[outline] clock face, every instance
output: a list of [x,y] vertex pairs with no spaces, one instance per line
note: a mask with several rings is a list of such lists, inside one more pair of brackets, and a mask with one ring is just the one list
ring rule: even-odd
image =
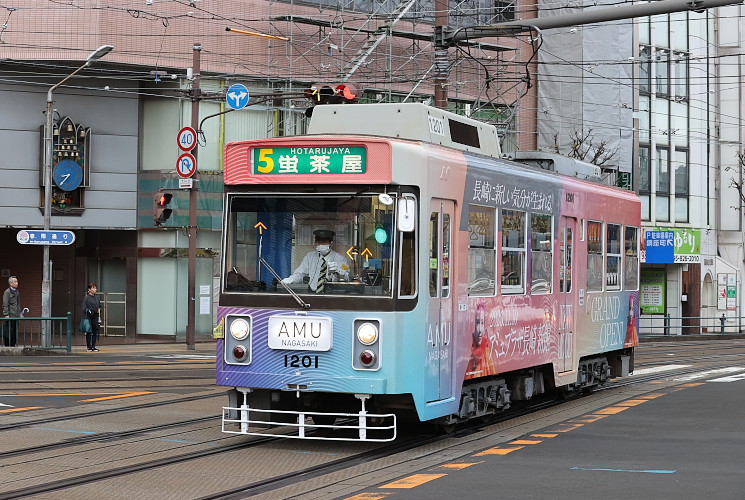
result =
[[79,187],[83,179],[83,171],[81,166],[77,162],[70,160],[64,160],[59,162],[54,169],[53,176],[55,184],[61,189],[67,191],[71,191]]

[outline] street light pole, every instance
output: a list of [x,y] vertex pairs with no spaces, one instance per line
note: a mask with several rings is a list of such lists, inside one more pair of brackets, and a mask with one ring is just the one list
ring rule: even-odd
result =
[[[53,93],[58,87],[87,66],[109,53],[114,47],[109,45],[103,45],[90,54],[85,63],[49,89],[47,94],[46,115],[46,123],[44,133],[44,180],[43,184],[44,190],[44,230],[49,232],[51,225],[52,175],[53,141]],[[51,317],[50,248],[48,244],[44,244],[43,250],[42,294],[41,313],[42,318]],[[50,332],[46,321],[42,321],[41,329],[42,341],[42,346],[50,346]]]

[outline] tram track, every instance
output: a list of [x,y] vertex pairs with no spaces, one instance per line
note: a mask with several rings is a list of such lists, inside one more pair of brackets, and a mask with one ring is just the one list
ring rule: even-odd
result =
[[194,395],[186,397],[167,399],[167,400],[136,404],[124,407],[106,408],[98,408],[94,410],[62,416],[49,417],[32,420],[28,420],[11,424],[0,425],[0,431],[15,429],[27,428],[44,424],[56,423],[74,419],[78,419],[90,417],[96,417],[104,414],[108,414],[154,408],[169,405],[184,403],[213,398],[225,398],[225,393],[223,392],[198,395]]
[[[591,402],[583,397],[576,397],[566,401],[550,401],[528,407],[517,412],[497,416],[487,421],[461,427],[454,434],[442,436],[403,435],[393,443],[377,446],[371,450],[292,471],[199,497],[200,500],[241,498],[273,492],[290,487],[297,487],[298,482],[305,481],[371,463],[397,454],[402,459],[374,466],[381,468],[399,466],[407,461],[442,453],[443,448],[459,446],[479,433],[497,433],[483,429],[493,426],[504,425],[498,432],[505,433],[505,429],[518,428],[520,417],[535,415],[535,421],[539,421],[548,412],[560,413],[563,406],[572,403]],[[180,464],[242,450],[258,449],[279,442],[287,442],[283,438],[266,436],[223,445],[212,449],[195,450],[175,455],[57,480],[0,493],[0,498],[23,498],[34,495],[53,493],[110,479],[119,478],[158,468]],[[729,356],[716,355],[692,356],[689,360],[660,358],[640,364],[635,367],[696,362],[698,366],[675,368],[664,372],[635,376],[628,379],[616,380],[587,397],[610,395],[612,391],[642,386],[646,383],[688,375],[699,372],[732,366]],[[104,445],[141,434],[212,421],[218,422],[218,417],[204,417],[125,431],[68,440],[62,443],[52,443],[38,450],[27,448],[0,454],[0,458],[31,456],[42,451],[63,450],[67,447],[98,442]],[[223,396],[222,393],[179,398],[129,407],[125,410],[138,409]],[[0,430],[36,425],[81,417],[77,415],[63,419],[57,418],[44,419],[7,426],[0,426]],[[424,450],[411,456],[405,452],[416,449]],[[101,415],[100,411],[88,412],[85,416]],[[110,413],[125,409],[110,409]]]

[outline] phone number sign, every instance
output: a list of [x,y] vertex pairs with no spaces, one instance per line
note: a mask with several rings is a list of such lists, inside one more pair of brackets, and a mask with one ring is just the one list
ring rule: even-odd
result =
[[354,147],[337,146],[333,147],[293,147],[259,148],[252,150],[252,174],[257,175],[292,175],[365,174],[367,165],[367,151],[365,147]]

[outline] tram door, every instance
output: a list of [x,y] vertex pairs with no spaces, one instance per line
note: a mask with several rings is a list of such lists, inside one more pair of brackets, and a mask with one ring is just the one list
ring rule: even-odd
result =
[[442,400],[452,396],[452,368],[453,364],[452,319],[453,285],[452,280],[451,263],[455,261],[452,254],[452,225],[454,218],[454,202],[450,200],[433,199],[430,204],[428,259],[429,295],[427,326],[427,377],[424,390],[428,401]]
[[572,362],[574,355],[573,349],[574,343],[574,330],[577,299],[576,288],[578,284],[573,282],[573,267],[575,256],[574,240],[576,236],[577,218],[562,216],[560,227],[560,273],[559,290],[560,294],[559,303],[559,321],[558,363],[560,372],[570,371],[576,368]]

